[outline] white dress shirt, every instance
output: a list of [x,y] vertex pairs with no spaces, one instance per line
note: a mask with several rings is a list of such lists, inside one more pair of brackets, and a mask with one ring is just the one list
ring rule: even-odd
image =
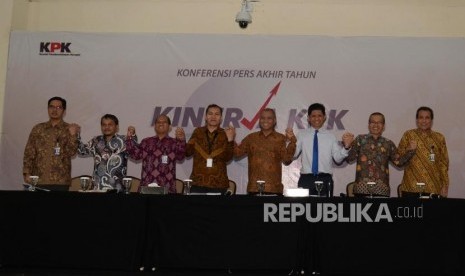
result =
[[[341,163],[348,155],[349,151],[340,145],[334,134],[331,133],[321,127],[318,131],[318,163],[319,173],[325,173],[332,174],[333,165],[332,164],[333,160],[337,163]],[[308,174],[312,173],[313,144],[315,129],[311,126],[310,128],[302,130],[297,134],[297,145],[294,157],[296,159],[300,154],[302,166],[300,170],[301,174]]]

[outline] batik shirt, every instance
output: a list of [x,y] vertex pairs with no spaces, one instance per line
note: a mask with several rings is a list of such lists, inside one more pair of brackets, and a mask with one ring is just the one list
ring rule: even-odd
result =
[[[413,139],[417,142],[417,146],[415,154],[405,167],[402,182],[404,189],[409,192],[420,192],[416,185],[417,182],[421,182],[425,183],[425,188],[424,192],[431,193],[440,194],[442,189],[448,187],[449,183],[448,169],[449,165],[449,161],[448,152],[444,136],[440,133],[431,130],[426,132],[418,129],[415,129],[405,132],[399,144],[399,154],[406,152],[408,146]],[[434,154],[434,159],[431,159],[431,154]]]
[[93,183],[96,190],[100,190],[104,188],[111,188],[121,190],[122,188],[122,179],[126,176],[127,170],[127,163],[128,155],[125,144],[125,136],[116,134],[108,141],[106,141],[104,136],[102,135],[95,137],[85,144],[78,140],[79,144],[78,152],[80,156],[93,156],[94,158]]
[[176,176],[176,162],[184,160],[185,153],[186,141],[172,138],[168,136],[161,139],[157,136],[146,138],[144,138],[139,145],[131,139],[126,140],[126,144],[128,152],[133,159],[142,161],[141,186],[145,186],[151,183],[156,183],[161,186],[166,187],[170,193],[176,193],[176,188],[175,184]]
[[[204,126],[195,129],[186,146],[186,156],[188,157],[193,155],[193,167],[191,177],[195,185],[209,188],[220,189],[225,189],[229,187],[229,181],[227,173],[227,163],[232,159],[233,155],[234,141],[228,142],[228,140],[224,129],[219,128],[213,132],[211,132]],[[212,158],[212,167],[207,167],[207,159]]]
[[[71,180],[71,158],[76,154],[77,148],[76,137],[71,135],[69,131],[69,124],[63,121],[54,126],[49,121],[34,126],[30,134],[25,148],[23,162],[23,174],[35,175],[39,176],[39,184],[70,184]],[[55,148],[59,148],[59,154],[56,154]]]
[[296,139],[294,136],[288,144],[286,136],[275,131],[266,136],[261,131],[247,135],[243,140],[240,145],[234,147],[234,155],[238,157],[245,155],[248,155],[248,179],[247,192],[258,192],[258,188],[256,182],[258,180],[265,180],[265,192],[272,193],[282,194],[283,190],[283,186],[281,182],[282,178],[282,164],[288,165],[292,162],[296,146]]
[[394,143],[390,140],[381,136],[376,139],[370,134],[363,135],[358,135],[352,144],[352,147],[346,160],[349,163],[357,159],[356,170],[356,175],[354,189],[354,193],[363,194],[370,194],[366,184],[368,182],[376,182],[376,185],[372,189],[371,193],[377,195],[390,196],[389,173],[389,162],[398,167],[403,166],[413,155],[415,151],[406,151],[403,156],[400,156]]

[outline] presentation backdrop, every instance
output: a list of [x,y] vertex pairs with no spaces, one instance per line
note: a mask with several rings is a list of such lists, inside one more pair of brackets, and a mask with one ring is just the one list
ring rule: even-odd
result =
[[[275,108],[278,116],[277,131],[284,132],[286,127],[292,127],[296,133],[301,129],[307,128],[306,110],[311,103],[320,102],[327,107],[327,120],[324,126],[340,138],[346,130],[356,134],[368,133],[368,115],[375,111],[384,113],[387,121],[384,136],[398,143],[404,131],[415,128],[415,113],[417,108],[424,105],[432,107],[435,112],[433,128],[445,135],[450,157],[450,196],[464,198],[464,158],[465,124],[462,117],[465,98],[465,39],[424,38],[283,36],[202,35],[170,34],[116,34],[49,32],[13,32],[11,36],[4,111],[3,136],[1,146],[0,189],[22,189],[22,156],[30,130],[36,124],[47,120],[47,100],[54,96],[62,96],[69,102],[64,121],[78,123],[82,126],[81,137],[85,142],[100,133],[100,117],[107,112],[120,118],[120,133],[125,134],[129,125],[135,126],[139,139],[154,135],[153,119],[160,114],[169,114],[174,127],[184,127],[188,139],[194,128],[204,124],[205,107],[212,102],[224,107],[223,124],[236,126],[238,142],[250,132],[257,131],[259,111],[265,107]],[[341,164],[334,167],[335,195],[345,191],[345,185],[355,179],[355,164]],[[247,158],[232,161],[228,168],[228,176],[238,184],[238,193],[245,193],[247,181]],[[288,167],[283,166],[283,183],[288,187],[295,187],[299,175],[300,161],[296,160]],[[75,157],[72,162],[72,176],[92,173],[93,158]],[[177,178],[184,179],[190,175],[193,160],[187,159],[177,166]],[[395,196],[403,172],[391,166],[391,195]],[[141,163],[129,162],[128,174],[140,177]]]

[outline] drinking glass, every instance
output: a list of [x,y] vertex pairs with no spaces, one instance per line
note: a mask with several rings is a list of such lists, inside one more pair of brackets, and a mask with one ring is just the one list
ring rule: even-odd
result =
[[256,181],[259,194],[259,196],[263,196],[263,194],[265,187],[265,181],[263,180],[258,180]]
[[373,198],[373,189],[376,184],[376,182],[367,182],[367,188],[370,194],[370,198]]
[[318,193],[318,197],[322,196],[321,195],[321,192],[323,188],[323,181],[315,181],[315,187]]
[[420,198],[422,198],[422,194],[425,188],[426,184],[422,182],[418,182],[417,184],[416,182],[416,185],[418,188],[420,192],[419,195]]
[[31,184],[32,186],[28,189],[31,191],[35,191],[36,189],[36,185],[38,184],[39,176],[29,176],[30,182],[31,180]]
[[182,182],[184,182],[184,186],[183,193],[185,195],[190,195],[191,191],[190,191],[192,186],[192,182],[194,182],[190,179],[186,179]]
[[86,191],[90,188],[90,178],[88,177],[80,177],[80,182],[81,190]]
[[125,177],[122,182],[123,184],[124,189],[125,187],[125,194],[129,194],[130,193],[130,189],[132,184],[132,178],[130,177]]

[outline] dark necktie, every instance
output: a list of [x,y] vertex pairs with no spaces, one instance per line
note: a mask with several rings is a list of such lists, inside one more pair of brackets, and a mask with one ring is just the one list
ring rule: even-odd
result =
[[315,130],[313,145],[313,150],[312,167],[312,173],[315,175],[317,175],[319,171],[318,168],[318,138],[317,133],[318,135],[318,130]]

